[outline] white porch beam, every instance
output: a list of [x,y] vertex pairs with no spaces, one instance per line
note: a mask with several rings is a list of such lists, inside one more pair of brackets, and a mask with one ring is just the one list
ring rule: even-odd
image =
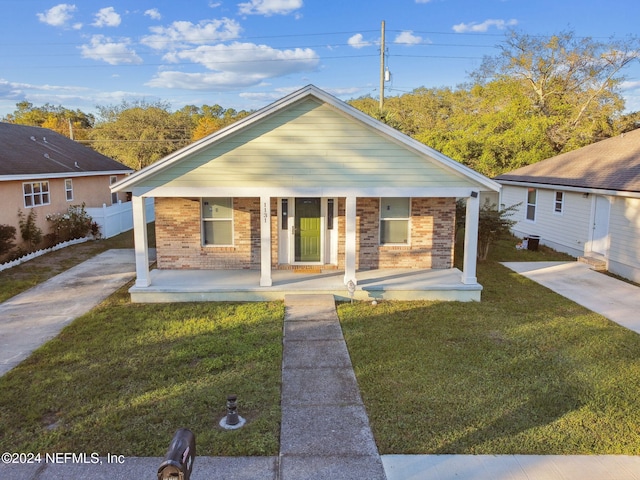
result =
[[261,196],[260,199],[261,210],[260,227],[260,234],[261,244],[260,248],[261,268],[260,286],[264,286],[267,287],[272,286],[271,267],[271,219],[270,196]]
[[477,263],[479,215],[479,205],[480,207],[479,193],[475,192],[475,196],[469,196],[466,201],[466,212],[465,227],[464,250],[463,265],[462,284],[477,284],[476,269]]
[[132,196],[132,206],[134,233],[134,245],[135,253],[136,275],[135,287],[148,287],[150,284],[149,265],[149,253],[147,233],[146,208],[145,203],[145,197],[139,196]]
[[356,256],[357,252],[356,237],[356,196],[346,197],[346,204],[345,215],[346,219],[345,232],[345,275],[344,280],[345,286],[351,280],[355,284],[357,284],[356,273]]

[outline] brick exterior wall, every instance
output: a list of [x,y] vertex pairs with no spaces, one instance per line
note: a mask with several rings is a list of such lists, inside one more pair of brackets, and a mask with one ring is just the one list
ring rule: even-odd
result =
[[[203,246],[201,234],[201,200],[181,198],[155,198],[157,266],[161,269],[260,269],[260,209],[259,198],[233,198],[234,215],[234,224],[233,229],[234,245],[229,247]],[[272,204],[272,211],[275,206],[275,198]],[[272,212],[272,219],[278,220]]]
[[[234,198],[234,245],[230,247],[202,246],[200,199],[173,198],[155,198],[157,264],[159,269],[260,269],[260,198]],[[411,203],[410,246],[379,246],[379,198],[358,198],[357,202],[356,239],[360,246],[356,261],[356,268],[363,269],[388,268],[404,268],[437,269],[450,268],[453,264],[455,225],[455,198],[414,198]],[[345,215],[345,199],[340,197],[337,207],[338,249],[338,268],[344,268]],[[277,212],[277,199],[271,198],[272,268],[277,268],[279,230]]]
[[[359,247],[356,263],[356,269],[398,268],[439,269],[451,268],[454,260],[455,220],[455,198],[413,198],[411,202],[410,237],[410,246],[391,246],[379,245],[379,219],[380,198],[358,198],[356,204],[356,241]],[[339,268],[344,268],[345,199],[340,199],[338,211],[339,211]]]

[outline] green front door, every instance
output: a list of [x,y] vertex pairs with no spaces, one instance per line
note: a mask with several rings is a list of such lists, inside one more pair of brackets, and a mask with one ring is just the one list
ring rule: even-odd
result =
[[319,262],[321,259],[321,203],[320,198],[296,198],[295,203],[295,261],[300,262]]

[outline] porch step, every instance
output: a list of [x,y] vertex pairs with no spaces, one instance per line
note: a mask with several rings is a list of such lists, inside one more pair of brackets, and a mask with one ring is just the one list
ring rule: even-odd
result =
[[578,261],[582,263],[588,264],[592,270],[599,271],[606,271],[606,261],[600,258],[595,257],[591,256],[578,257]]

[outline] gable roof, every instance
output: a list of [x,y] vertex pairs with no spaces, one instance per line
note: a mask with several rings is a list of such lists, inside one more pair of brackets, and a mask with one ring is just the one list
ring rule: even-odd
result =
[[132,169],[79,143],[72,140],[50,129],[0,122],[0,180],[15,180],[35,178],[69,177],[102,174],[131,173]]
[[640,193],[640,128],[630,132],[606,139],[570,152],[564,153],[525,167],[497,176],[494,180],[506,184],[531,183],[570,187],[581,189],[591,189],[624,192],[635,192]]
[[[164,187],[211,186],[234,188],[246,187],[257,188],[261,186],[279,188],[290,186],[305,188],[316,186],[344,187],[348,177],[367,186],[384,181],[397,188],[399,175],[415,182],[410,169],[420,163],[433,165],[430,172],[437,170],[459,186],[483,190],[499,191],[501,185],[365,114],[314,86],[309,85],[273,103],[249,116],[174,153],[136,173],[111,188],[116,191],[139,189],[138,193]],[[385,159],[397,154],[393,165],[385,163]],[[436,180],[425,175],[423,181],[433,185]]]

